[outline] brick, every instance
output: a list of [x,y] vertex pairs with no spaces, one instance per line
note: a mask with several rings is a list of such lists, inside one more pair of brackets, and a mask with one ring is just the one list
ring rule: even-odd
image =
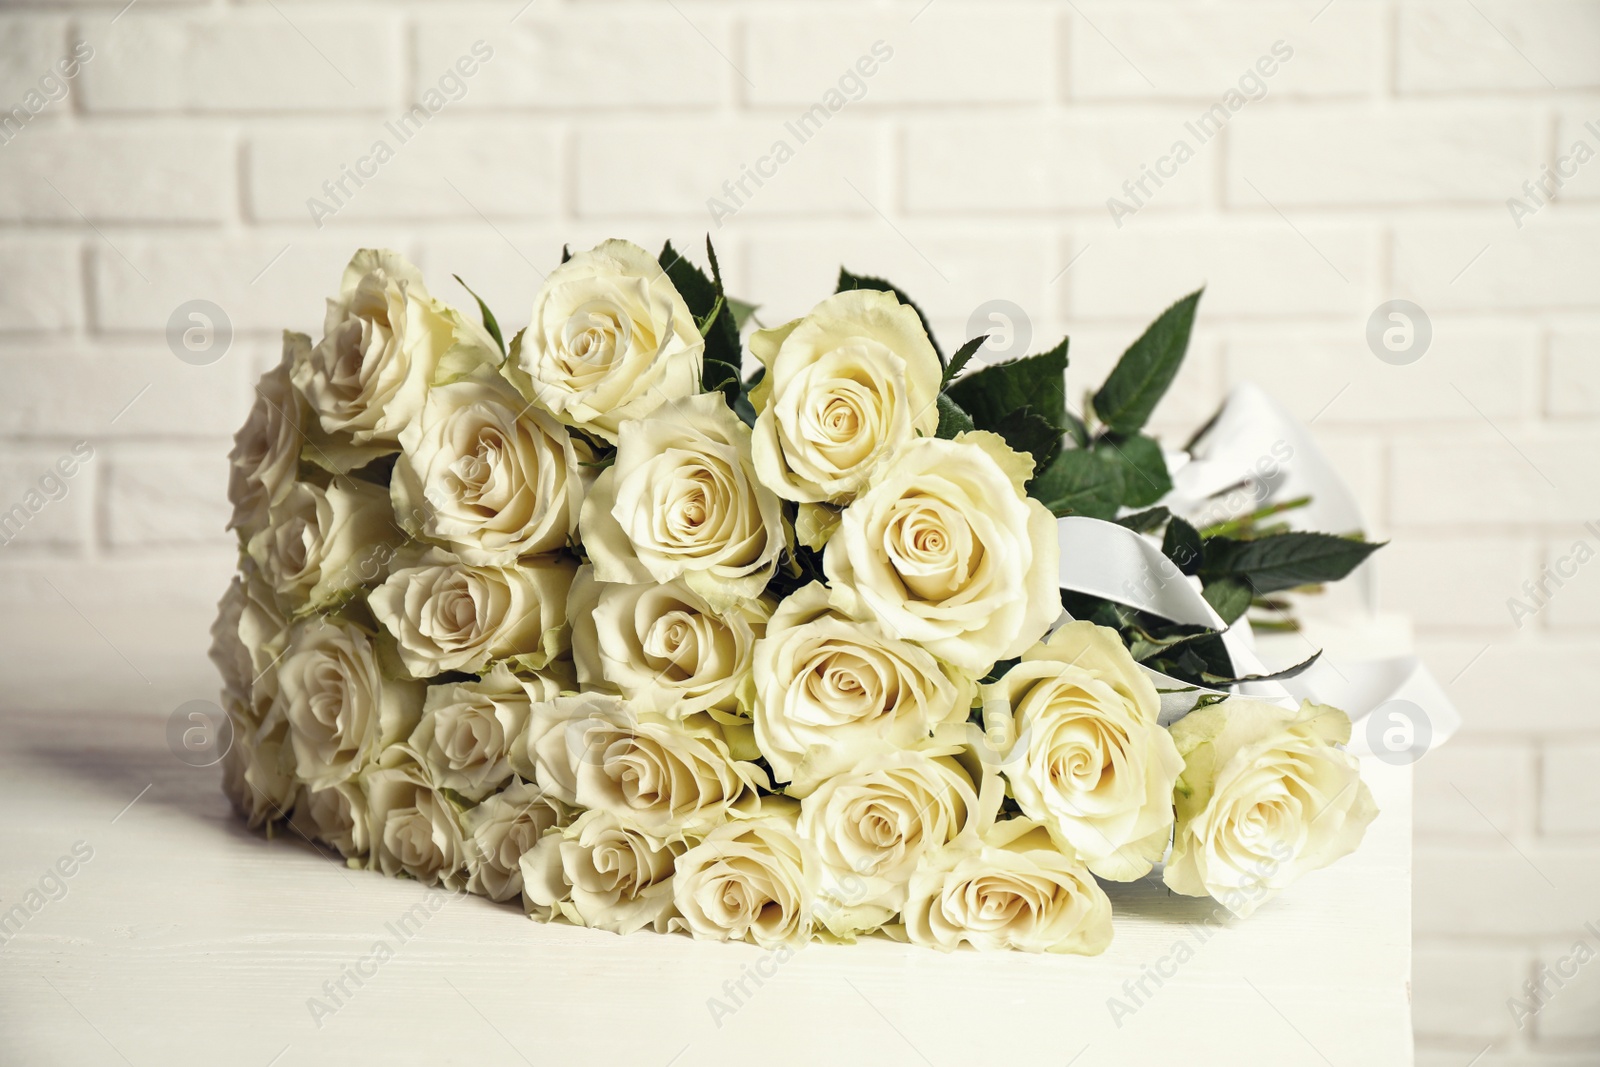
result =
[[1542,791],[1540,805],[1540,825],[1542,832],[1549,835],[1600,834],[1600,775],[1596,775],[1595,768],[1600,765],[1600,743],[1591,742],[1547,746],[1544,752]]
[[[116,253],[102,247],[94,249],[95,325],[104,330],[164,331],[175,308],[192,299],[210,299],[226,312],[235,331],[260,330],[276,335],[286,327],[320,337],[326,299],[337,293],[342,271],[359,242],[328,235],[309,241],[297,233],[280,237],[240,236],[117,237],[117,246],[138,271]],[[393,234],[375,234],[379,241]]]
[[1281,221],[1147,225],[1139,218],[1119,231],[1090,234],[1073,243],[1075,252],[1087,248],[1066,279],[1069,315],[1094,316],[1119,315],[1146,323],[1181,295],[1206,285],[1201,316],[1278,317],[1364,314],[1376,257],[1376,235],[1362,225],[1296,222],[1300,233]]
[[0,244],[0,276],[7,280],[0,288],[0,333],[65,330],[73,328],[81,321],[83,297],[81,268],[76,240],[9,237]]
[[297,5],[286,9],[189,16],[131,12],[102,31],[95,60],[83,68],[82,88],[85,105],[92,112],[136,111],[281,112],[388,108],[396,98],[399,35],[384,22],[365,18],[329,18]]
[[25,147],[0,153],[0,180],[11,192],[0,205],[0,218],[26,222],[45,221],[78,223],[83,216],[97,222],[188,222],[219,221],[230,215],[235,181],[231,147],[225,135],[204,131],[124,130],[99,124],[81,124],[70,130],[29,130]]
[[73,442],[64,441],[54,445],[39,444],[20,447],[9,446],[0,462],[0,551],[11,557],[29,549],[82,549],[86,544],[93,504],[94,466],[95,461],[93,445],[86,446],[87,460],[83,452],[73,453]]
[[1418,936],[1468,935],[1557,936],[1576,931],[1595,909],[1593,887],[1600,874],[1600,847],[1588,849],[1517,842],[1516,847],[1501,841],[1479,847],[1418,843],[1415,854],[1413,924]]
[[[707,201],[715,196],[738,212],[728,225],[738,225],[747,216],[786,214],[812,218],[818,215],[874,216],[874,208],[888,210],[887,198],[880,187],[887,162],[877,127],[840,112],[821,125],[804,128],[805,140],[776,118],[715,123],[663,120],[645,125],[629,122],[585,122],[577,128],[576,203],[579,214],[590,217],[634,214],[692,217],[698,226],[719,230]],[[747,179],[743,193],[729,194],[723,184],[739,180],[747,167],[772,171],[761,186]],[[785,163],[776,164],[779,141],[794,153]]]
[[1559,416],[1600,416],[1600,334],[1557,333],[1551,340],[1548,367],[1545,409],[1549,414]]
[[1521,837],[1534,831],[1536,802],[1535,751],[1531,744],[1496,740],[1490,743],[1463,736],[1431,750],[1415,765],[1414,826],[1418,838],[1469,839],[1499,843],[1501,833]]
[[1495,225],[1404,224],[1396,227],[1394,245],[1395,295],[1412,299],[1429,311],[1455,309],[1481,312],[1593,307],[1594,295],[1592,280],[1600,271],[1600,223],[1564,215],[1560,206],[1545,208],[1518,232],[1505,218]]
[[[0,108],[7,109],[24,104],[25,98],[30,91],[39,92],[39,99],[48,99],[51,92],[59,93],[53,82],[39,83],[49,73],[61,74],[53,65],[68,55],[67,20],[58,17],[33,14],[7,14],[0,17]],[[62,106],[60,100],[42,107],[40,115],[51,113]]]
[[1600,84],[1600,73],[1591,60],[1600,45],[1600,23],[1584,0],[1549,0],[1532,4],[1501,0],[1475,0],[1479,13],[1465,12],[1451,0],[1428,0],[1400,5],[1396,50],[1399,88],[1404,93],[1570,89],[1592,88]]
[[106,535],[115,549],[193,543],[221,546],[230,543],[231,536],[223,532],[231,513],[226,496],[227,475],[226,444],[217,441],[208,447],[159,445],[117,445],[106,460],[107,482],[105,495]]
[[[1493,426],[1422,439],[1406,439],[1395,448],[1390,499],[1396,524],[1503,522],[1583,522],[1597,518],[1595,501],[1600,491],[1600,473],[1590,461],[1600,443],[1600,436],[1571,431],[1528,430],[1506,420],[1491,420]],[[1479,390],[1469,383],[1462,387],[1466,398]],[[1463,410],[1470,412],[1470,403],[1463,397]]]
[[746,291],[762,304],[761,320],[774,325],[803,314],[832,291],[841,265],[857,273],[887,277],[911,295],[936,323],[948,321],[951,329],[941,339],[948,349],[963,343],[970,318],[987,300],[1006,299],[1020,306],[1029,317],[1034,351],[1041,351],[1059,341],[1059,334],[1048,333],[1043,323],[1033,330],[1033,318],[1045,307],[1046,243],[1020,229],[979,231],[967,226],[956,232],[910,223],[899,226],[910,244],[878,224],[849,233],[825,237],[751,237],[744,243],[747,268],[738,276]]
[[1104,2],[1077,3],[1068,24],[1070,93],[1076,99],[1189,97],[1219,100],[1231,89],[1260,94],[1254,82],[1239,80],[1281,39],[1293,52],[1288,60],[1264,67],[1275,72],[1264,80],[1267,96],[1366,95],[1377,89],[1383,81],[1383,7],[1372,2],[1340,3],[1322,13],[1311,27],[1305,6],[1281,2],[1196,7],[1173,0],[1133,5]]
[[1518,594],[1521,583],[1538,573],[1539,555],[1535,542],[1505,537],[1406,535],[1394,539],[1375,558],[1385,608],[1406,612],[1419,626],[1457,627],[1472,626],[1499,632],[1484,635],[1509,637],[1515,627],[1505,599]]
[[1417,362],[1399,367],[1379,360],[1368,347],[1363,328],[1347,328],[1340,334],[1254,331],[1227,343],[1227,364],[1231,377],[1257,382],[1304,421],[1314,419],[1319,425],[1478,420],[1449,382],[1466,382],[1479,406],[1491,417],[1513,417],[1529,414],[1534,406],[1535,338],[1530,332],[1459,327],[1439,322],[1427,352]]
[[[1600,909],[1590,908],[1589,917],[1592,927],[1576,933],[1569,939],[1546,946],[1539,961],[1555,975],[1554,979],[1547,979],[1549,994],[1532,1023],[1539,1046],[1582,1042],[1577,1047],[1592,1050],[1600,1039],[1600,961],[1600,936],[1593,931],[1600,930]],[[1556,986],[1556,980],[1564,981],[1564,985]]]
[[1463,948],[1430,945],[1417,947],[1413,956],[1414,1024],[1417,1036],[1469,1037],[1480,1041],[1507,1038],[1515,1028],[1504,1004],[1527,974],[1527,961],[1520,952],[1499,948]]
[[[325,225],[375,219],[467,219],[481,225],[479,212],[494,219],[551,216],[559,207],[557,144],[553,131],[519,121],[514,124],[463,124],[454,115],[431,118],[420,129],[394,121],[372,121],[335,132],[313,134],[279,133],[258,135],[249,142],[249,212],[256,219]],[[314,198],[319,206],[314,214],[309,202]],[[439,160],[449,160],[448,168],[440,169]]]
[[1158,188],[1147,179],[1148,196],[1139,197],[1153,212],[1197,207],[1209,199],[1217,145],[1203,144],[1183,127],[1185,116],[1175,110],[1162,118],[1105,117],[946,119],[912,122],[906,132],[906,205],[911,212],[1008,214],[1070,210],[1094,211],[1100,219],[1109,219],[1107,201],[1114,196],[1131,205],[1123,183],[1140,180],[1147,168],[1177,166],[1167,161],[1177,140],[1185,140],[1196,153]]
[[1600,199],[1600,165],[1595,165],[1596,158],[1600,158],[1600,110],[1600,104],[1590,103],[1562,109],[1557,124],[1551,176],[1545,179],[1550,186],[1555,186],[1558,201]]
[[270,348],[275,363],[281,347],[239,339],[218,363],[200,368],[178,360],[162,342],[94,351],[54,344],[0,348],[0,378],[14,394],[29,401],[0,407],[0,435],[103,438],[110,436],[218,436],[231,434],[244,421],[249,403],[248,391],[260,349]]
[[664,5],[659,8],[631,8],[624,17],[612,11],[563,10],[558,17],[542,17],[537,6],[522,15],[507,29],[504,9],[419,19],[412,79],[415,92],[437,81],[479,39],[494,53],[468,81],[468,90],[459,106],[465,109],[497,108],[586,109],[609,107],[649,108],[711,106],[724,100],[728,83],[740,79],[723,57],[734,57],[723,20],[692,12],[693,24]]
[[1600,690],[1600,663],[1595,662],[1591,640],[1525,636],[1515,641],[1420,639],[1417,649],[1463,715],[1463,736],[1516,735],[1520,737],[1555,736],[1575,732],[1591,732],[1596,728],[1592,704],[1585,695]]
[[899,104],[956,103],[963,104],[1041,101],[1051,96],[1055,22],[1047,9],[990,3],[981,9],[931,7],[909,23],[904,15],[817,17],[815,13],[770,15],[756,14],[745,22],[741,52],[754,85],[746,87],[746,99],[753,104],[807,106],[819,102],[830,88],[867,106]]
[[1275,205],[1427,204],[1476,201],[1500,203],[1538,169],[1541,147],[1540,115],[1533,110],[1481,107],[1468,111],[1433,107],[1373,112],[1348,108],[1309,108],[1246,114],[1230,126],[1228,204],[1243,207],[1263,207],[1263,196]]
[[1519,591],[1520,598],[1530,607],[1535,609],[1546,626],[1557,629],[1600,625],[1600,533],[1600,521],[1593,526],[1571,527],[1561,536],[1546,540],[1540,568],[1528,575],[1535,587],[1526,593]]
[[0,550],[0,598],[9,608],[0,615],[0,639],[8,653],[0,659],[0,707],[77,711],[89,708],[169,713],[186,699],[216,699],[217,674],[201,653],[209,644],[208,629],[238,558],[231,546],[201,552],[191,545],[180,556],[148,560],[11,560]]

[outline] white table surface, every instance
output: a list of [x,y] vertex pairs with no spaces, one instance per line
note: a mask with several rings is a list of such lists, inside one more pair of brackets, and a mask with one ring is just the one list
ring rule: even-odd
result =
[[530,922],[516,909],[473,898],[448,902],[319,1028],[306,1002],[382,940],[398,942],[387,927],[429,892],[416,884],[348,870],[291,835],[272,840],[244,830],[219,792],[217,769],[193,770],[169,754],[163,719],[124,714],[51,713],[0,717],[0,913],[14,906],[77,841],[94,854],[0,949],[0,1065],[98,1064],[287,1067],[303,1064],[627,1065],[631,1067],[714,1064],[1033,1065],[1310,1065],[1364,1067],[1410,1064],[1410,771],[1370,762],[1363,771],[1383,811],[1357,855],[1307,878],[1245,922],[1231,922],[1211,937],[1132,1015],[1115,1023],[1107,1001],[1195,932],[1214,905],[1172,896],[1155,880],[1112,888],[1117,938],[1105,956],[1092,959],[934,952],[877,940],[852,947],[812,945],[783,963],[733,1016],[714,1021],[707,1001],[766,955],[756,948],[645,934],[626,937]]

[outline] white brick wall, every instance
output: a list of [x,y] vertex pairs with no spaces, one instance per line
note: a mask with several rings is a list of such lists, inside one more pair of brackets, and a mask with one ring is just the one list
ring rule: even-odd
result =
[[[1567,552],[1600,507],[1600,162],[1589,162],[1519,228],[1505,202],[1582,139],[1600,148],[1600,0],[1075,0],[871,0],[536,0],[519,13],[520,0],[236,0],[21,0],[0,5],[0,121],[83,39],[94,54],[0,149],[0,511],[18,501],[80,439],[95,453],[0,556],[0,705],[71,707],[94,701],[162,712],[213,688],[199,650],[234,553],[224,532],[222,451],[284,326],[312,332],[351,248],[390,244],[417,258],[445,298],[466,302],[448,275],[461,272],[515,330],[558,249],[614,235],[693,246],[712,224],[707,204],[832,88],[854,98],[715,232],[732,285],[781,320],[824,293],[840,261],[894,278],[921,298],[948,342],[982,301],[1003,297],[1030,309],[1036,341],[1072,332],[1074,393],[1096,382],[1137,327],[1179,294],[1208,284],[1190,364],[1158,417],[1173,430],[1190,428],[1242,377],[1262,381],[1316,429],[1391,546],[1377,567],[1381,602],[1416,618],[1420,647],[1466,712],[1463,735],[1418,765],[1415,997],[1420,1063],[1435,1067],[1600,1063],[1600,969],[1587,969],[1521,1030],[1505,1006],[1539,965],[1566,954],[1583,920],[1600,920],[1600,659],[1600,562],[1585,565],[1540,612],[1516,627],[1505,600]],[[320,229],[305,206],[480,39],[493,49],[452,100]],[[1280,40],[1293,49],[1253,99],[1118,228],[1104,202],[1164,154]],[[1394,296],[1419,301],[1434,321],[1433,348],[1414,366],[1387,366],[1365,349],[1369,312]],[[162,336],[174,307],[196,297],[221,304],[237,332],[225,358],[201,368],[174,359]],[[857,81],[847,75],[879,40],[893,51]]]

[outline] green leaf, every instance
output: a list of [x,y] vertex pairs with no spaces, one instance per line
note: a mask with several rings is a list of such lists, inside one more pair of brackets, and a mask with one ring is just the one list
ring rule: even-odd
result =
[[1095,451],[1069,450],[1063,452],[1029,484],[1028,493],[1057,516],[1078,515],[1107,519],[1115,518],[1124,491],[1121,467]]
[[734,319],[736,329],[741,331],[761,305],[755,304],[732,297],[727,297],[727,303]]
[[1163,537],[1162,552],[1169,559],[1186,575],[1194,575],[1200,570],[1204,559],[1204,546],[1202,537],[1189,522],[1175,515],[1169,523]]
[[1164,311],[1126,351],[1093,399],[1094,411],[1113,432],[1125,435],[1137,433],[1144,425],[1176,375],[1186,353],[1197,305],[1203,289],[1187,296]]
[[1220,536],[1206,541],[1202,578],[1236,578],[1249,585],[1254,595],[1262,595],[1303,586],[1342,579],[1382,545],[1323,533],[1307,532],[1287,532],[1244,542]]
[[996,430],[1013,450],[1032,455],[1035,461],[1035,471],[1042,471],[1054,460],[1062,445],[1062,433],[1059,427],[1055,426],[1031,408],[1022,408],[1016,412]]
[[1221,578],[1204,585],[1203,596],[1225,623],[1231,624],[1248,610],[1253,598],[1253,594],[1248,586],[1234,578]]
[[945,394],[941,393],[937,398],[937,405],[939,420],[936,434],[937,438],[950,439],[961,433],[976,429],[970,416]]
[[723,391],[731,408],[739,398],[739,374],[742,358],[738,332],[731,314],[725,313],[726,303],[715,253],[708,238],[707,249],[712,274],[710,278],[675,249],[669,240],[664,246],[659,258],[662,268],[681,296],[703,333],[705,341],[702,360],[702,391]]
[[1050,423],[1058,435],[1067,430],[1068,422],[1065,399],[1065,371],[1068,364],[1068,340],[1064,338],[1058,346],[1044,353],[984,367],[951,384],[946,392],[969,413],[977,427],[1004,434],[1007,423],[1022,409],[1028,408]]
[[901,303],[910,307],[915,311],[942,365],[945,363],[945,357],[936,340],[928,318],[919,307],[904,291],[881,278],[853,274],[841,266],[835,293],[861,289],[892,292]]
[[564,264],[572,258],[569,245],[565,244],[564,243],[562,252],[561,261]]
[[458,283],[471,294],[478,305],[484,327],[496,343],[503,357],[506,353],[506,346],[497,320],[483,299],[457,275],[452,275]]
[[988,339],[986,335],[971,339],[962,345],[952,356],[944,372],[941,385],[947,385],[970,360],[977,351],[985,344]]
[[1125,438],[1109,433],[1094,444],[1095,450],[1103,452],[1124,467],[1124,487],[1123,506],[1144,507],[1153,504],[1172,490],[1172,484],[1160,445],[1155,439],[1141,434]]
[[1115,520],[1120,525],[1139,533],[1150,533],[1168,523],[1172,517],[1170,512],[1164,505],[1124,516]]

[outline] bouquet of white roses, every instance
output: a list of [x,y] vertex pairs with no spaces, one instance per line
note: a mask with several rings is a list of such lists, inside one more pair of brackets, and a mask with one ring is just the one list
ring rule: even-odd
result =
[[[1066,344],[1023,360],[969,367],[982,336],[945,358],[915,304],[887,282],[841,272],[837,291],[794,322],[746,331],[752,308],[727,296],[709,243],[709,276],[667,246],[658,260],[629,242],[608,241],[555,267],[534,299],[530,324],[506,345],[487,306],[476,322],[433,297],[416,268],[391,251],[359,251],[329,303],[321,340],[286,332],[283,363],[263,377],[230,461],[240,571],[222,602],[213,645],[235,740],[225,759],[225,790],[250,825],[284,826],[336,849],[353,865],[514,901],[535,917],[622,932],[650,929],[770,945],[880,933],[947,950],[959,945],[1097,954],[1111,942],[1111,906],[1100,882],[1143,879],[1163,860],[1166,885],[1247,912],[1291,879],[1349,853],[1376,812],[1351,755],[1344,712],[1225,696],[1241,675],[1222,631],[1286,590],[1343,577],[1375,547],[1357,539],[1283,529],[1262,510],[1200,528],[1158,503],[1172,490],[1166,454],[1142,428],[1182,361],[1199,293],[1173,306],[1134,344],[1078,417],[1065,404]],[[1119,523],[1119,534],[1159,546],[1185,588],[1203,595],[1211,625],[1176,622],[1129,602],[1063,587],[1060,516]],[[1195,709],[1175,720],[1162,706],[1183,691]]]

